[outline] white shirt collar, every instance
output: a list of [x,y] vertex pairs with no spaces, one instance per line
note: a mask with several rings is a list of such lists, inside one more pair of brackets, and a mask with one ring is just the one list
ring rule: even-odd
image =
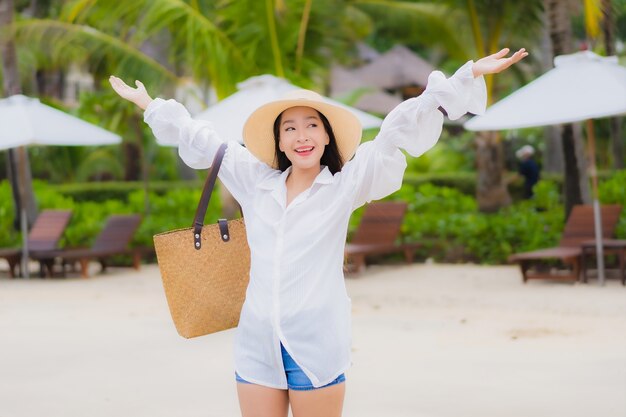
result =
[[[293,168],[290,166],[284,171],[279,174],[272,175],[265,179],[259,182],[257,185],[258,188],[268,190],[273,190],[277,188],[281,184],[285,183],[287,177]],[[333,176],[328,167],[324,165],[320,173],[316,177],[313,184],[329,184],[333,181]]]

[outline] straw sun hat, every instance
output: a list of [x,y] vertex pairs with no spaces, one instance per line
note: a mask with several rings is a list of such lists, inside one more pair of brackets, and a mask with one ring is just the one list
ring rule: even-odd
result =
[[275,142],[273,130],[274,122],[281,113],[290,107],[303,106],[310,107],[318,111],[328,119],[334,133],[338,149],[344,162],[350,160],[354,154],[361,140],[362,128],[360,121],[353,113],[346,109],[325,101],[321,95],[309,90],[295,90],[287,93],[280,99],[263,105],[253,112],[244,124],[243,133],[244,142],[249,151],[260,160],[277,169],[275,158]]

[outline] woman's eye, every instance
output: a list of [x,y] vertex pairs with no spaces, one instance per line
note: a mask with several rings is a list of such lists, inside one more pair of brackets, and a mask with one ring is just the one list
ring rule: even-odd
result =
[[286,126],[285,131],[291,131],[296,129],[293,127],[287,127]]
[[311,127],[317,127],[318,126],[317,123],[312,123],[308,126]]

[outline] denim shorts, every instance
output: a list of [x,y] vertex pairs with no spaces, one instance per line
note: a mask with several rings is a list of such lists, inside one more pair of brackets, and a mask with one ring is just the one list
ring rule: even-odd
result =
[[[288,354],[281,342],[281,350],[283,363],[287,380],[288,388],[291,390],[305,391],[328,387],[345,381],[345,376],[343,373],[334,380],[324,386],[316,388],[301,368],[300,368],[289,354]],[[241,378],[236,372],[235,372],[236,381],[240,383],[251,383]]]

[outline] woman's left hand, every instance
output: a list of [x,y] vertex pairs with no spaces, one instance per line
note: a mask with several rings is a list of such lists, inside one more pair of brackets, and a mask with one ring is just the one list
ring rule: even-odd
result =
[[506,58],[506,56],[509,52],[509,48],[505,48],[496,53],[480,59],[473,63],[472,70],[474,77],[478,77],[486,74],[499,73],[529,55],[523,47],[510,57]]

